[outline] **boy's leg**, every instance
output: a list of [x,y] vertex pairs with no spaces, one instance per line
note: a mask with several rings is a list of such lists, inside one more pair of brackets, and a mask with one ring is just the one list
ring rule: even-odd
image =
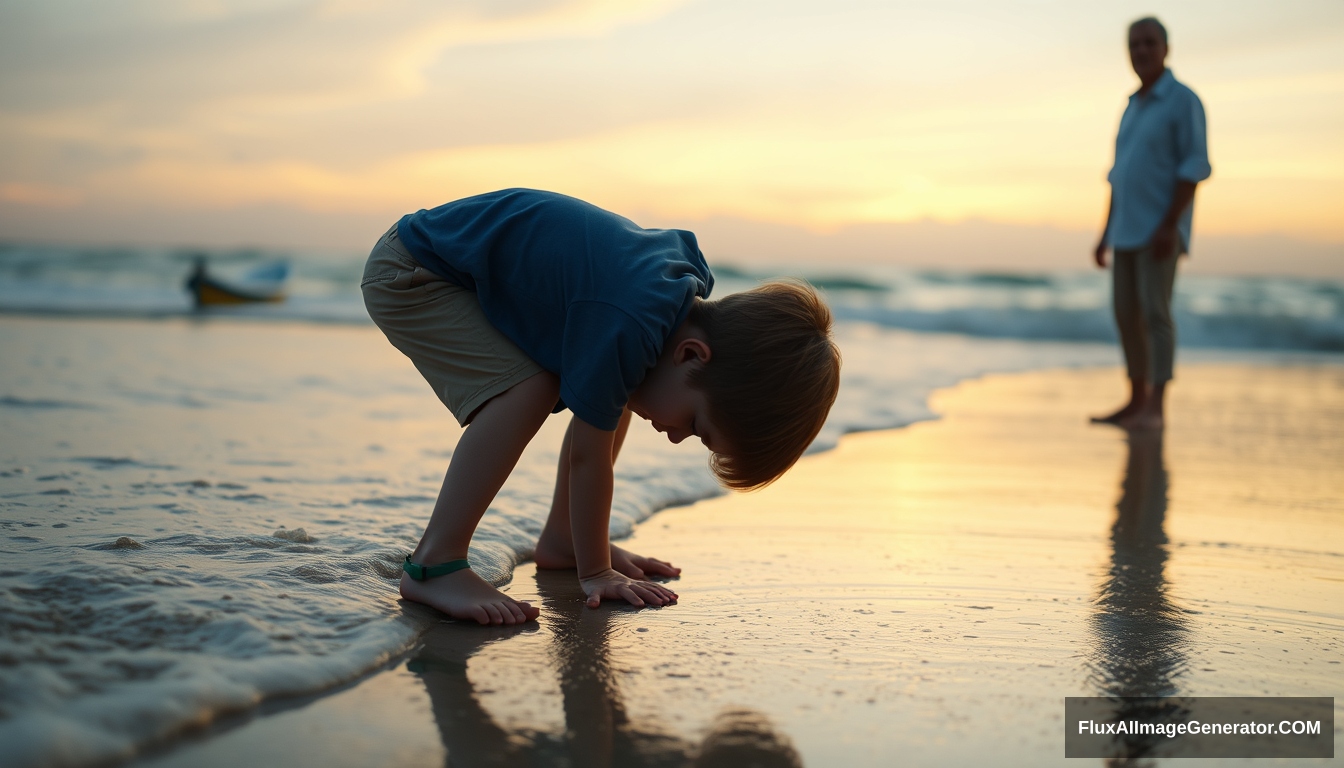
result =
[[[534,559],[540,568],[574,568],[575,564],[569,516],[569,468],[574,416],[564,436],[557,464],[556,480],[551,509],[534,554]],[[624,410],[613,439],[612,460],[614,465],[628,430],[630,419],[630,411]]]
[[[555,491],[549,516],[534,553],[534,559],[539,568],[566,569],[576,567],[569,515],[569,458],[573,420],[565,435],[558,463]],[[611,544],[612,569],[631,578],[643,579],[649,576],[677,576],[681,571],[667,562],[635,554]],[[631,422],[631,413],[628,409],[623,412],[613,442],[612,463],[616,462]]]
[[[396,224],[381,237],[366,264],[360,287],[370,316],[394,346],[408,356],[446,407],[465,425],[475,416],[456,449],[425,535],[412,557],[414,562],[427,566],[466,557],[471,536],[486,508],[518,460],[520,454],[550,412],[558,395],[558,382],[486,319],[474,293],[426,270],[401,242]],[[455,617],[473,619],[483,623],[515,623],[536,617],[535,608],[511,600],[468,569],[420,582],[402,575],[401,592],[406,599],[428,604]]]
[[[426,566],[467,557],[469,543],[481,517],[516,464],[523,450],[550,413],[558,396],[558,382],[553,374],[540,372],[487,402],[479,409],[457,445],[424,536],[412,556],[412,561]],[[457,619],[474,619],[483,624],[512,624],[534,619],[539,611],[526,603],[515,602],[468,569],[420,582],[402,574],[401,594],[406,599],[427,604]]]

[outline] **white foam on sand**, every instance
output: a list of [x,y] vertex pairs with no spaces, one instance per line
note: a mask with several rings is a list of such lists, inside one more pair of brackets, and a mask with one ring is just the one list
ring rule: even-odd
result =
[[[350,680],[404,651],[438,614],[397,601],[399,565],[422,531],[460,431],[411,366],[373,328],[223,322],[0,319],[0,519],[0,737],[10,766],[77,766],[130,756],[145,746],[273,697],[315,693]],[[1112,345],[996,340],[912,333],[848,322],[836,334],[845,358],[842,394],[815,449],[830,447],[844,432],[900,426],[931,416],[925,401],[932,390],[985,372],[1117,363]],[[568,414],[549,420],[485,516],[470,551],[475,569],[496,584],[506,584],[516,563],[528,557],[548,511],[558,449]],[[635,426],[619,461],[610,533],[620,539],[657,510],[718,494],[701,445],[671,446],[652,429]]]

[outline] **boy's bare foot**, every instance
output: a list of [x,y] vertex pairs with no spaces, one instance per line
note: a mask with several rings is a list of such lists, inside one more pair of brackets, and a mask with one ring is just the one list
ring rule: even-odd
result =
[[[643,579],[653,576],[658,576],[671,578],[680,575],[681,569],[655,558],[638,555],[611,544],[610,553],[612,569],[628,577],[635,579]],[[534,559],[538,567],[544,569],[568,569],[576,567],[576,562],[572,551],[566,552],[550,547],[544,542],[539,542],[534,553]]]
[[482,579],[468,568],[423,581],[417,581],[402,573],[399,592],[404,599],[428,605],[456,619],[474,620],[483,625],[496,624],[512,625],[535,620],[540,612],[528,603],[515,601]]

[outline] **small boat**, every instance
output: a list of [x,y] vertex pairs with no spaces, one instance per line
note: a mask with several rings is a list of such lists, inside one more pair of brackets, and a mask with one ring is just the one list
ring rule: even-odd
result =
[[289,265],[284,262],[274,262],[255,267],[236,281],[226,282],[210,275],[207,269],[205,256],[197,256],[193,269],[185,284],[186,289],[192,294],[197,308],[212,306],[284,301],[285,297],[285,285],[289,272]]

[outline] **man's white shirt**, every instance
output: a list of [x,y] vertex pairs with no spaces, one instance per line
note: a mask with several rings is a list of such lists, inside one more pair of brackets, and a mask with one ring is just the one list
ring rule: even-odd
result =
[[[1112,190],[1112,208],[1105,240],[1115,249],[1137,249],[1147,245],[1171,204],[1178,180],[1198,183],[1208,178],[1212,172],[1207,153],[1205,112],[1197,94],[1176,79],[1168,68],[1146,95],[1132,94],[1121,120],[1116,140],[1115,163],[1108,175]],[[1177,222],[1183,251],[1189,250],[1193,202]]]

